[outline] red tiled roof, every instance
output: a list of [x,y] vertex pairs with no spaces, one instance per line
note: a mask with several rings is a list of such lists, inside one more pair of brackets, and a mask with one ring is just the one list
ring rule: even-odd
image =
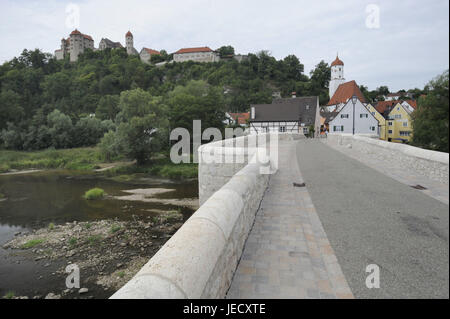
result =
[[331,98],[327,105],[336,105],[340,103],[346,103],[354,94],[358,97],[361,102],[366,103],[366,101],[363,95],[355,81],[354,80],[339,85],[339,87]]
[[[402,101],[403,100],[397,100],[393,101],[378,101],[375,107],[378,112],[382,114],[389,108],[391,108],[398,104],[399,102],[401,105]],[[404,100],[404,102],[406,102],[412,107],[415,109],[417,109],[417,101],[413,100]]]
[[200,52],[212,52],[212,50],[208,47],[198,47],[196,48],[183,48],[174,53],[176,54],[191,53]]
[[246,113],[229,113],[229,114],[233,119],[234,120],[238,119],[238,124],[244,124],[248,123],[246,122],[250,117],[250,113],[248,112]]
[[393,107],[402,101],[398,101],[396,100],[394,101],[380,101],[376,103],[375,109],[381,114],[383,114],[388,108],[392,108]]
[[403,102],[406,102],[412,107],[415,109],[417,109],[417,101],[415,100],[406,100]]
[[83,37],[91,41],[93,41],[92,37],[88,35],[82,34]]
[[87,39],[91,41],[93,41],[93,38],[91,36],[84,34],[81,33],[81,32],[76,29],[73,31],[72,31],[70,35],[80,35]]
[[146,48],[143,49],[146,51],[151,55],[160,55],[160,52],[152,49]]
[[342,65],[342,66],[344,65],[343,61],[341,61],[338,57],[338,55],[335,60],[331,63],[331,66]]
[[129,30],[126,34],[126,37],[130,37],[131,36],[132,37],[133,36],[131,32]]

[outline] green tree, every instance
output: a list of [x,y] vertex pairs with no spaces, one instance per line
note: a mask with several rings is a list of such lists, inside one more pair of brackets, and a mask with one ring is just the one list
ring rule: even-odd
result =
[[105,95],[100,98],[96,111],[96,117],[97,117],[102,120],[108,119],[114,121],[118,112],[119,112],[119,105],[118,107],[120,97],[118,96],[120,95]]
[[54,110],[53,112],[48,115],[47,120],[49,128],[48,132],[50,136],[52,146],[56,148],[67,148],[72,147],[72,135],[73,125],[70,117],[62,113],[58,110]]
[[24,111],[21,105],[21,98],[19,94],[11,90],[8,90],[0,92],[0,130],[6,128],[8,122],[17,124],[24,115]]
[[417,110],[412,114],[413,124],[413,133],[412,144],[424,148],[446,152],[449,152],[449,142],[448,138],[449,134],[449,72],[448,70],[431,81],[427,85],[428,92],[426,96],[419,98]]
[[227,46],[223,46],[216,50],[219,53],[220,57],[231,56],[229,55],[233,56],[235,53],[235,49],[231,46],[229,45]]
[[169,107],[169,113],[170,125],[171,129],[179,127],[189,129],[192,137],[193,120],[202,120],[201,124],[203,128],[217,128],[222,131],[224,127],[223,122],[225,118],[223,94],[220,89],[209,85],[204,81],[189,81],[186,86],[177,86],[173,91],[169,93],[168,103]]

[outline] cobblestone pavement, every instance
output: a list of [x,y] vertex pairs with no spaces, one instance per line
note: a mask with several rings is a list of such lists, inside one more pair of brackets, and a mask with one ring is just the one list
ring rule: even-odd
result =
[[280,142],[280,148],[279,171],[271,177],[268,188],[256,216],[255,222],[248,239],[226,298],[354,298],[332,248],[328,240],[306,187],[293,187],[293,182],[302,183],[302,177],[298,169],[295,151],[295,142]]
[[[329,146],[352,158],[357,160],[381,173],[382,173],[402,183],[410,186],[417,185],[425,186],[428,189],[420,191],[423,193],[448,205],[449,203],[449,185],[438,182],[427,177],[408,170],[409,169],[400,163],[402,162],[388,161],[384,161],[382,164],[379,159],[368,154],[343,146],[337,146],[325,143]],[[326,142],[326,140],[322,140],[322,142]]]

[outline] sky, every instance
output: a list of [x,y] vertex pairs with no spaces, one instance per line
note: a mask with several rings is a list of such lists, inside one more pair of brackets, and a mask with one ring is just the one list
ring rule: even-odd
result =
[[23,49],[39,49],[52,53],[59,48],[61,39],[68,36],[75,27],[94,38],[96,48],[102,37],[125,44],[125,33],[129,30],[134,34],[134,46],[139,51],[144,47],[172,52],[185,47],[209,46],[213,50],[225,45],[232,45],[238,53],[244,54],[267,50],[278,60],[294,53],[304,65],[307,74],[322,60],[330,64],[335,58],[337,53],[344,64],[344,75],[347,81],[354,80],[372,90],[382,85],[387,85],[392,93],[400,89],[421,88],[433,78],[449,68],[449,0],[368,0],[307,0],[244,0],[98,0],[92,1],[32,0],[0,0],[0,64],[20,54]]

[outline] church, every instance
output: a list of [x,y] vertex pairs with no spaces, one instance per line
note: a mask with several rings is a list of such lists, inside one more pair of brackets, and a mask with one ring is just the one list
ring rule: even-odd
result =
[[346,82],[344,76],[344,62],[337,56],[335,60],[331,64],[331,75],[329,85],[329,93],[330,99],[328,103],[324,109],[329,112],[339,112],[342,108],[349,100],[351,97],[356,95],[360,101],[364,104],[368,103],[367,102],[358,85],[354,80]]

